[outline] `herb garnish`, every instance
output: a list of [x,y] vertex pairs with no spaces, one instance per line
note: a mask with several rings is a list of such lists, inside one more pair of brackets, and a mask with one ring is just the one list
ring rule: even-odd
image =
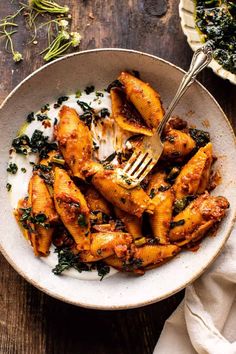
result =
[[86,87],[85,90],[86,94],[88,95],[93,92],[94,92],[95,88],[92,84],[91,86]]
[[86,215],[80,214],[78,216],[78,224],[82,227],[86,227],[87,226],[87,222],[85,216]]
[[108,215],[99,210],[95,210],[90,212],[91,217],[90,222],[93,227],[93,225],[102,224],[108,224],[111,219],[112,218]]
[[46,115],[42,114],[37,114],[36,116],[38,121],[43,121],[48,119],[50,118]]
[[57,149],[57,144],[55,143],[49,143],[48,141],[49,137],[48,136],[44,136],[42,131],[38,130],[35,130],[30,141],[30,143],[31,151],[35,153],[39,153],[40,158],[45,158],[48,156],[48,152]]
[[189,131],[189,133],[193,140],[195,140],[196,144],[198,148],[205,146],[206,144],[210,142],[210,136],[208,132],[201,130],[193,128],[190,128]]
[[114,170],[114,166],[110,164],[108,164],[104,166],[104,169],[107,170]]
[[100,114],[102,118],[109,117],[110,115],[110,113],[107,108],[103,108],[100,112]]
[[156,192],[155,188],[152,188],[149,194],[149,196],[152,200],[155,196],[156,194]]
[[16,174],[18,170],[18,166],[14,163],[9,163],[7,170],[7,172],[11,173],[12,174]]
[[21,168],[22,173],[26,173],[27,172],[26,168]]
[[90,106],[85,102],[78,100],[77,99],[77,103],[81,108],[84,112],[89,111],[93,112],[93,110],[91,106]]
[[155,245],[159,244],[160,240],[160,239],[156,237],[154,238],[148,239],[147,243],[150,245]]
[[35,164],[33,168],[33,171],[40,170],[44,172],[50,172],[52,169],[52,167],[48,165],[39,164]]
[[59,108],[63,103],[64,102],[68,100],[70,98],[67,96],[62,96],[58,98],[57,103],[54,104],[54,108]]
[[127,185],[131,185],[132,184],[132,180],[127,176],[125,175],[121,175],[121,177],[125,182]]
[[164,141],[169,141],[170,143],[174,143],[175,141],[175,137],[170,135],[167,135],[164,139]]
[[182,220],[179,220],[175,222],[176,221],[171,221],[170,224],[170,229],[172,229],[177,226],[181,226],[185,224],[185,220],[184,219],[180,219]]
[[39,225],[47,229],[50,228],[50,224],[44,222],[47,220],[47,216],[45,214],[41,213],[38,214],[34,216],[32,214],[32,208],[30,207],[26,208],[20,208],[20,210],[22,213],[21,217],[20,218],[20,222],[21,222],[23,227],[27,229],[29,229],[29,227],[27,224],[27,222],[34,224]]
[[81,262],[79,254],[73,254],[69,248],[56,248],[54,252],[58,254],[58,264],[54,267],[52,271],[55,275],[59,275],[66,270],[73,268],[77,270],[77,271],[81,273],[83,271],[90,271],[93,269],[97,269],[98,273],[98,274],[101,278],[102,281],[106,274],[110,273],[110,267],[104,263],[105,262],[100,261],[95,264],[89,265],[91,264]]
[[198,28],[202,33],[202,37],[203,41],[211,40],[214,52],[213,53],[214,58],[227,70],[231,71],[234,74],[236,74],[236,26],[236,6],[235,1],[225,0],[218,1],[216,0],[196,0],[196,16],[195,21]]
[[98,276],[102,277],[100,279],[101,282],[105,276],[106,275],[110,272],[110,267],[108,265],[101,261],[99,261],[98,263],[97,261],[96,268],[97,266]]
[[180,172],[180,168],[178,167],[173,167],[170,171],[165,180],[168,183],[173,184],[176,178]]
[[41,107],[41,113],[44,113],[50,109],[50,108],[49,104],[45,104],[45,105]]
[[143,263],[142,259],[138,258],[132,258],[127,261],[124,261],[122,267],[125,271],[133,271],[142,267],[142,263]]
[[34,113],[35,112],[31,112],[30,115],[29,113],[26,119],[27,122],[30,123],[35,120]]
[[12,186],[10,183],[7,183],[6,186],[7,191],[9,192],[11,190]]
[[166,191],[170,189],[170,185],[166,186],[161,185],[158,189],[158,191],[162,192]]
[[43,179],[44,179],[45,183],[49,185],[53,185],[53,176],[51,172],[52,170],[52,166],[49,165],[37,164],[33,166],[33,171],[37,171],[38,175]]
[[30,207],[28,208],[20,208],[20,210],[22,213],[20,220],[22,222],[26,221],[30,219],[31,215],[32,208]]
[[23,154],[23,155],[27,155],[28,150],[30,145],[30,140],[28,136],[24,134],[20,136],[19,136],[14,139],[13,139],[12,143],[12,147],[15,149],[16,153]]
[[97,96],[95,97],[104,97],[104,94],[101,92],[96,91],[95,95]]
[[93,115],[91,111],[87,111],[85,112],[81,115],[79,116],[81,121],[82,121],[89,127],[91,126],[93,118]]
[[177,214],[186,208],[189,203],[197,197],[193,195],[188,195],[190,196],[186,196],[181,199],[177,199],[174,204],[174,212]]
[[78,98],[81,96],[81,90],[77,90],[75,94],[75,97]]
[[12,146],[15,149],[16,153],[27,155],[28,152],[39,153],[40,158],[46,158],[49,151],[57,149],[57,144],[55,143],[49,143],[48,141],[49,137],[48,136],[44,136],[42,131],[36,129],[33,134],[30,140],[27,135],[22,135],[13,139]]
[[53,274],[59,275],[64,271],[70,268],[74,268],[75,269],[79,272],[85,271],[89,271],[90,269],[88,265],[84,263],[80,262],[80,259],[79,254],[73,254],[69,249],[65,248],[64,249],[60,248],[56,248],[54,252],[58,254],[58,264],[52,270]]

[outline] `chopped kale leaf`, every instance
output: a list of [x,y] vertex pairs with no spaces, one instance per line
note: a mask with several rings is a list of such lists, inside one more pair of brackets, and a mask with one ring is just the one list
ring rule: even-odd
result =
[[86,94],[88,95],[93,92],[94,92],[95,88],[92,84],[91,86],[86,87],[85,90]]
[[190,128],[189,130],[190,136],[191,136],[194,141],[195,139],[196,144],[198,148],[205,146],[206,144],[210,142],[210,136],[208,132],[201,130],[193,128]]
[[78,100],[77,99],[77,103],[81,108],[84,112],[89,111],[93,112],[93,110],[91,106],[90,106],[85,102]]
[[12,186],[10,183],[7,183],[6,186],[7,191],[9,192],[11,190]]
[[162,192],[166,191],[170,189],[170,185],[166,186],[161,185],[158,189],[158,191]]
[[173,220],[170,224],[170,229],[172,229],[177,226],[181,226],[185,224],[185,220],[183,219],[179,220],[175,222]]
[[110,115],[110,113],[107,108],[103,108],[100,112],[100,114],[102,118],[109,117]]
[[16,153],[23,154],[23,155],[27,155],[30,144],[30,140],[28,136],[24,134],[25,135],[22,135],[13,139],[12,143],[12,147],[15,149]]
[[12,174],[16,174],[18,170],[18,166],[14,163],[9,163],[7,170],[7,172],[11,173]]
[[35,120],[34,113],[35,112],[31,112],[30,115],[29,113],[26,119],[27,122],[30,123]]
[[82,227],[86,227],[87,226],[87,222],[85,216],[86,215],[80,214],[78,216],[78,224]]
[[101,261],[99,261],[98,263],[97,261],[96,268],[97,266],[98,276],[102,277],[100,279],[101,282],[105,276],[110,272],[110,267],[108,265]]
[[89,266],[85,263],[80,262],[80,258],[79,254],[74,254],[69,250],[71,249],[63,248],[65,249],[60,248],[56,248],[55,252],[58,254],[58,263],[52,271],[54,274],[59,275],[64,271],[70,268],[74,268],[75,269],[79,272],[85,271],[89,271],[90,270]]

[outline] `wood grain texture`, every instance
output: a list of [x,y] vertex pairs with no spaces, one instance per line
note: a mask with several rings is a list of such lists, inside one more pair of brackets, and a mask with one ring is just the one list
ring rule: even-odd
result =
[[[132,310],[111,312],[87,310],[60,302],[42,293],[29,284],[16,273],[0,255],[0,353],[7,354],[39,354],[43,353],[62,354],[105,354],[109,353],[118,354],[148,354],[152,352],[165,321],[182,299],[183,291],[171,297],[166,300],[144,308]],[[178,1],[174,0],[79,0],[64,0],[71,7],[73,19],[72,26],[73,30],[79,30],[83,36],[80,50],[104,47],[117,47],[130,48],[154,54],[172,62],[187,70],[192,53],[181,30],[178,12]],[[19,20],[20,29],[16,37],[16,48],[23,53],[24,61],[16,66],[13,62],[10,54],[6,54],[0,41],[0,103],[9,92],[23,79],[37,68],[44,64],[42,58],[37,54],[46,46],[45,31],[41,30],[38,36],[38,45],[28,44],[31,35],[24,26],[24,18]],[[199,80],[204,84],[218,101],[228,116],[234,127],[236,127],[236,107],[235,103],[236,87],[214,75],[211,70],[207,69],[200,75]],[[2,17],[17,10],[18,1],[6,1],[0,0],[0,16]]]

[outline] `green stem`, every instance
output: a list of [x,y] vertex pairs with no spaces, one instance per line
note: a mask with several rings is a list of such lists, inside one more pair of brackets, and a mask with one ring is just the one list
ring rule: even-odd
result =
[[45,12],[54,13],[65,13],[69,12],[69,7],[67,6],[61,6],[55,2],[54,1],[42,0],[34,0],[32,6],[32,8],[36,11],[41,13]]
[[61,46],[57,49],[56,50],[52,50],[50,49],[46,55],[45,55],[43,59],[46,61],[50,61],[50,60],[58,57],[66,51],[71,45],[71,41],[70,41],[66,43]]
[[18,27],[18,25],[12,22],[3,22],[5,23],[0,23],[0,27],[5,26],[9,26]]

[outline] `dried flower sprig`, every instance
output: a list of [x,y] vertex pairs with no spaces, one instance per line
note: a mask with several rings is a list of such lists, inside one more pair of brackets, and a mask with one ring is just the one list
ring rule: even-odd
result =
[[49,61],[56,58],[60,57],[63,53],[71,47],[78,47],[80,43],[81,39],[81,35],[77,32],[73,32],[69,34],[66,30],[62,29],[63,30],[59,31],[57,36],[48,47],[43,52],[47,51],[43,58],[45,61]]
[[12,37],[17,31],[17,29],[15,29],[19,26],[14,22],[15,18],[22,12],[23,8],[22,6],[17,12],[12,15],[9,15],[4,18],[0,21],[0,28],[1,38],[4,38],[6,40],[5,45],[6,50],[8,50],[10,44],[10,51],[12,54],[13,59],[15,62],[19,62],[24,59],[23,58],[22,54],[18,51],[15,50],[13,42]]
[[[43,58],[45,61],[49,61],[59,57],[71,47],[78,47],[81,40],[81,35],[77,32],[70,32],[70,25],[68,21],[71,19],[71,15],[66,13],[70,12],[68,5],[62,6],[51,0],[28,0],[27,4],[20,2],[21,8],[14,14],[6,17],[0,21],[0,38],[6,38],[5,46],[6,50],[10,49],[14,61],[17,62],[21,61],[23,57],[21,53],[15,50],[12,38],[13,34],[17,32],[18,25],[14,22],[15,17],[19,15],[23,11],[26,22],[31,32],[34,31],[30,43],[38,44],[36,38],[38,29],[47,26],[48,47],[39,54],[45,54]],[[58,16],[45,22],[38,26],[36,24],[36,17],[46,14],[45,13],[55,14]]]
[[67,13],[69,12],[69,8],[67,5],[63,6],[60,5],[53,1],[47,0],[29,0],[28,3],[29,3],[29,7],[40,13],[45,13],[45,12],[57,14],[62,14]]

